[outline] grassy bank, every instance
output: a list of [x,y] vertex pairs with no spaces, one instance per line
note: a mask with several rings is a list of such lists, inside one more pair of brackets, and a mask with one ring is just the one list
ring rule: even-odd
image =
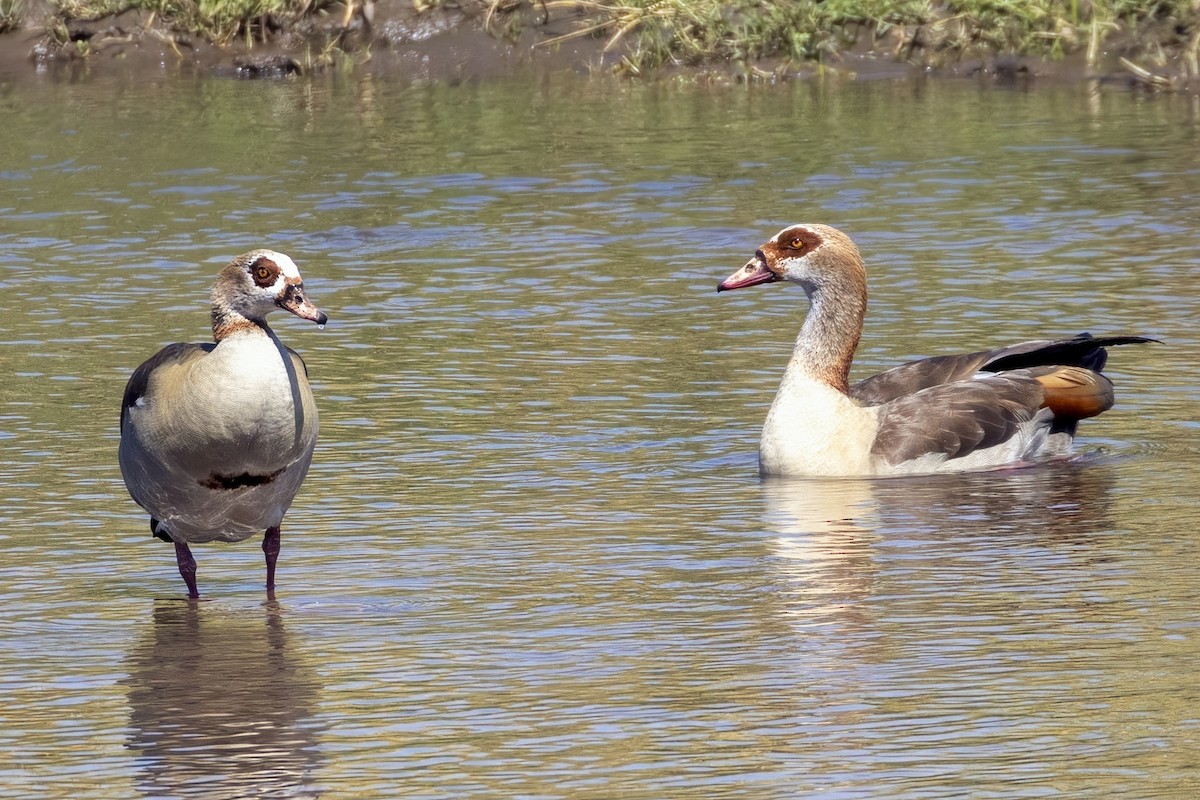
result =
[[[643,73],[666,65],[699,66],[734,63],[750,69],[765,61],[786,65],[835,59],[847,50],[869,48],[902,59],[930,63],[971,54],[1014,54],[1054,58],[1081,52],[1093,59],[1105,49],[1115,49],[1151,66],[1173,60],[1176,72],[1187,78],[1195,76],[1200,40],[1200,0],[822,0],[779,0],[403,0],[157,0],[48,0],[52,11],[46,30],[65,44],[70,43],[72,21],[96,19],[132,8],[145,12],[159,28],[220,43],[261,41],[299,26],[336,34],[339,28],[361,27],[372,9],[398,3],[408,16],[452,12],[496,37],[550,49],[572,39],[587,38],[618,57],[626,72]],[[0,0],[0,30],[20,27],[25,4],[47,0]],[[370,47],[371,35],[365,35],[346,47]],[[308,24],[323,19],[323,28]]]
[[631,0],[622,3],[603,0],[549,0],[547,9],[582,9],[590,18],[573,35],[604,36],[607,47],[624,47],[630,66],[640,69],[672,64],[692,65],[716,61],[749,63],[766,59],[781,59],[799,62],[828,59],[848,49],[867,45],[894,50],[897,56],[928,58],[940,52],[956,55],[973,52],[1031,55],[1053,58],[1086,50],[1092,57],[1118,39],[1144,58],[1165,50],[1195,54],[1200,45],[1200,3],[1195,0],[1011,0],[844,0],[767,2],[698,0]]

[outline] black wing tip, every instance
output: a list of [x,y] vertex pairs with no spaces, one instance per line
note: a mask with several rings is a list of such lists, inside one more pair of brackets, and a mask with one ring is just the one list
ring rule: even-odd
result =
[[1158,340],[1148,337],[1128,335],[1103,336],[1097,337],[1085,331],[1071,338],[1046,342],[1042,345],[1001,356],[983,365],[980,371],[997,372],[1047,365],[1080,366],[1099,371],[1103,369],[1107,360],[1107,347],[1131,344],[1162,343]]
[[1098,347],[1113,346],[1117,346],[1129,344],[1156,343],[1161,344],[1161,340],[1150,337],[1131,335],[1126,335],[1106,336],[1096,337],[1089,333],[1085,332],[1080,334],[1075,337],[1075,341],[1081,342],[1086,341],[1090,344]]

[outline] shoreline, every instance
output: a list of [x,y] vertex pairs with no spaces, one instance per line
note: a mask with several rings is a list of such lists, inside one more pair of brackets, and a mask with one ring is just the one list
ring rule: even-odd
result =
[[0,80],[6,83],[52,79],[86,80],[108,74],[150,79],[215,76],[239,79],[286,79],[332,71],[352,74],[360,71],[408,82],[470,82],[564,71],[585,74],[627,75],[631,80],[680,80],[715,84],[789,81],[834,76],[840,79],[970,78],[1004,87],[1019,88],[1090,83],[1134,91],[1198,93],[1184,48],[1171,52],[1157,44],[1158,66],[1146,67],[1123,55],[1147,50],[1147,44],[1125,36],[1108,52],[1100,51],[1090,58],[1080,51],[1054,59],[982,49],[970,55],[940,52],[913,44],[920,34],[895,28],[878,37],[874,30],[855,30],[853,44],[819,62],[792,62],[781,59],[762,59],[749,64],[712,63],[664,66],[645,73],[632,65],[620,48],[607,49],[605,39],[584,36],[563,38],[579,20],[568,16],[522,27],[515,37],[503,38],[488,30],[489,18],[460,9],[436,8],[419,11],[403,0],[377,0],[367,16],[360,7],[333,7],[348,12],[312,15],[288,29],[272,30],[263,41],[240,40],[225,44],[174,32],[145,10],[128,10],[96,20],[74,20],[52,35],[53,9],[45,0],[36,0],[22,28],[0,34]]

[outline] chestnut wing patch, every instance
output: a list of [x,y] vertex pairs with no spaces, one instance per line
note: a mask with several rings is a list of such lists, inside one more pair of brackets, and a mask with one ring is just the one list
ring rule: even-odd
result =
[[1042,385],[1045,396],[1044,405],[1052,410],[1055,416],[1064,420],[1078,420],[1099,415],[1113,406],[1115,400],[1113,383],[1102,374],[1085,368],[1069,366],[1065,367],[1046,367],[1027,370]]
[[997,375],[933,387],[881,406],[879,428],[871,453],[892,465],[931,454],[943,454],[949,459],[960,458],[978,450],[1001,444],[1017,434],[1019,427],[1035,416],[1043,402],[1043,389],[1036,380],[1024,375]]

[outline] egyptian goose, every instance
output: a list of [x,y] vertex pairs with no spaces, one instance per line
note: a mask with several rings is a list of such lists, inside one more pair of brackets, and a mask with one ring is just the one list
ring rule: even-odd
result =
[[1100,373],[1107,359],[1106,346],[1155,341],[1138,335],[1095,338],[1086,333],[1070,339],[1026,342],[991,350],[912,361],[850,386],[848,379],[852,358],[861,336],[867,301],[866,273],[858,250],[845,234],[824,224],[798,224],[785,228],[758,249],[750,261],[718,285],[718,292],[784,280],[801,285],[811,305],[761,433],[759,456],[761,474],[783,476],[875,476],[964,471],[1015,466],[1070,454],[1078,420],[1105,412],[1114,403],[1113,384]]
[[152,535],[175,544],[178,567],[192,599],[198,597],[195,562],[188,545],[216,540],[237,542],[263,530],[268,591],[273,591],[281,522],[308,472],[318,433],[318,415],[302,357],[282,344],[265,319],[276,307],[323,326],[328,317],[307,300],[299,271],[289,256],[261,248],[237,257],[219,273],[211,293],[212,343],[175,343],[167,346],[135,369],[125,388],[120,423],[119,465],[131,498],[150,513]]

